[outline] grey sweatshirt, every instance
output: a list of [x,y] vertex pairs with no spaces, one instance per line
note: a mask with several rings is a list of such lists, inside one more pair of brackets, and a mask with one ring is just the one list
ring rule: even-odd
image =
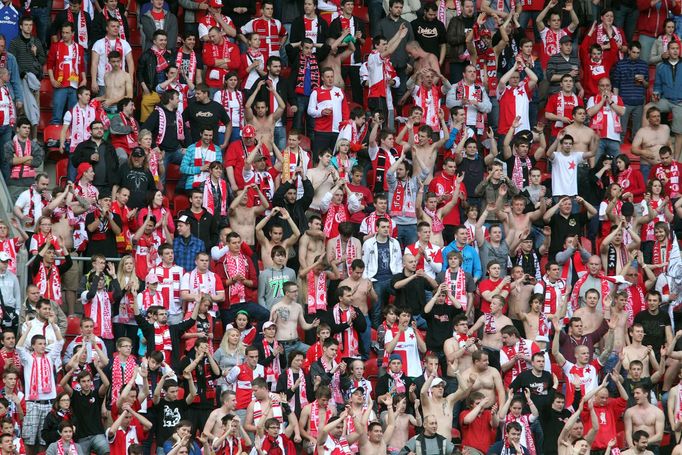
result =
[[272,268],[267,268],[260,272],[258,279],[258,304],[270,310],[273,305],[283,298],[283,284],[288,281],[296,282],[296,275],[292,268],[285,267],[280,270]]

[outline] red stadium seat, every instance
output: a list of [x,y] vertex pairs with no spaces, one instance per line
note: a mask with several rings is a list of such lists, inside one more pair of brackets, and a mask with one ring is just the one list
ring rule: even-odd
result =
[[311,149],[311,139],[304,135],[300,135],[300,147],[304,149],[305,150],[310,151]]
[[40,103],[41,107],[46,108],[52,106],[53,88],[49,78],[44,78],[41,80],[40,95]]
[[64,10],[65,8],[65,4],[64,0],[53,0],[52,3],[52,10]]
[[[62,126],[63,125],[47,125],[43,131],[43,142],[45,146],[48,157],[58,162],[63,156],[59,153],[59,142]],[[54,145],[49,146],[50,142]]]
[[80,325],[80,316],[72,315],[67,317],[67,323],[66,336],[77,336],[81,334]]
[[56,177],[57,185],[61,187],[65,187],[68,179],[67,175],[68,173],[68,158],[64,158],[57,161],[56,168]]
[[184,210],[190,207],[190,203],[188,197],[180,194],[176,194],[173,199],[173,210],[174,214],[176,214],[183,210]]
[[166,181],[179,181],[181,176],[179,168],[179,166],[175,164],[170,164],[166,170]]

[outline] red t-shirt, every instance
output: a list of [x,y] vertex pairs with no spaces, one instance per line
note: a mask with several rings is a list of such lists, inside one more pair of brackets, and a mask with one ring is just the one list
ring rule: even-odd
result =
[[471,424],[464,424],[464,419],[472,410],[463,410],[459,417],[462,439],[462,445],[472,447],[484,453],[495,443],[497,429],[491,425],[492,417],[491,410],[487,409],[481,412],[474,420]]
[[133,444],[139,444],[146,439],[147,433],[137,419],[132,419],[127,431],[120,427],[115,433],[111,434],[107,428],[107,435],[110,446],[110,455],[127,455],[129,446]]
[[[348,182],[347,186],[350,191],[354,193],[362,205],[366,206],[373,203],[373,196],[370,190],[366,186],[358,185],[354,185]],[[357,224],[361,224],[367,213],[360,211],[355,213],[351,214],[350,218],[350,222]]]
[[[428,190],[439,196],[446,194],[450,195],[438,205],[438,209],[447,204],[451,200],[454,190],[455,176],[446,176],[441,170],[430,183]],[[460,185],[460,201],[452,208],[448,214],[444,216],[442,221],[445,225],[456,226],[460,224],[460,209],[461,200],[467,200],[467,193],[463,182]]]
[[[490,302],[483,297],[483,293],[487,291],[492,291],[498,286],[502,279],[493,280],[488,278],[481,281],[478,286],[478,289],[481,296],[481,306],[480,310],[484,313],[490,313]],[[506,314],[508,309],[508,305],[506,303],[502,311]],[[505,290],[510,291],[510,285],[508,284],[502,288]]]
[[[608,446],[608,442],[616,437],[617,433],[617,423],[620,419],[627,408],[627,401],[619,397],[617,398],[609,398],[606,406],[602,407],[598,406],[593,406],[598,419],[599,427],[596,437],[592,445],[592,450],[603,450]],[[581,415],[581,420],[583,421],[585,435],[591,428],[591,421],[589,409],[585,409]]]

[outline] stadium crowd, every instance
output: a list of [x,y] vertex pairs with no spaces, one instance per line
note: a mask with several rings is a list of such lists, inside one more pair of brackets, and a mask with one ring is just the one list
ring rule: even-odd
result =
[[[677,239],[682,231],[682,72],[677,73],[682,43],[682,4],[677,0],[435,0],[261,0],[69,1],[59,10],[49,0],[1,1],[0,11],[0,171],[15,204],[10,223],[0,222],[0,455],[239,455],[348,455],[588,455],[682,455],[682,260]],[[46,161],[57,159],[57,181],[46,172]],[[40,117],[46,101],[51,102],[49,126]],[[18,260],[27,248],[29,265]]]

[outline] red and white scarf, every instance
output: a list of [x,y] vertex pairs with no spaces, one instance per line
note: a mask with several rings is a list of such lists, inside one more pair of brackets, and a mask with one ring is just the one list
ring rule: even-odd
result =
[[[235,126],[235,117],[237,117],[237,127],[242,128],[244,125],[244,121],[245,117],[243,95],[240,90],[231,90],[225,89],[220,91],[220,96],[221,104],[228,113],[232,122],[233,126]],[[230,101],[236,100],[239,108],[235,109],[230,106]]]
[[[577,311],[580,307],[579,297],[581,288],[582,286],[591,275],[588,273],[584,273],[578,280],[575,284],[570,298],[570,304],[573,310],[573,311]],[[600,272],[597,276],[593,277],[599,279],[601,285],[600,294],[601,292],[600,298],[602,299],[609,294],[610,289],[609,284],[616,281],[612,278],[607,276]]]
[[316,277],[313,270],[310,270],[307,275],[307,286],[308,290],[307,295],[307,300],[308,314],[315,314],[319,311],[327,311],[327,289],[326,274],[323,270]]
[[142,294],[142,306],[141,310],[146,311],[152,306],[162,306],[168,310],[168,304],[163,298],[163,294],[160,292],[156,292],[155,291],[153,295],[148,288]]
[[170,330],[168,324],[164,324],[162,325],[155,321],[154,326],[154,340],[155,350],[161,350],[164,354],[166,362],[170,362],[171,356],[171,352],[173,348],[171,339]]
[[[341,280],[350,275],[351,269],[351,265],[353,261],[357,256],[357,251],[351,236],[347,241],[345,251],[345,270],[344,268]],[[344,255],[342,248],[342,237],[338,235],[335,247],[335,259],[341,259]]]
[[[246,278],[248,265],[246,257],[240,253],[236,257],[231,254],[226,254],[224,261],[224,269],[228,278],[232,279],[235,276],[240,275]],[[239,302],[243,302],[246,300],[245,289],[245,285],[241,282],[235,280],[229,287],[229,297],[231,302],[234,298],[239,300]]]
[[[195,76],[197,67],[197,59],[196,54],[193,50],[188,54],[190,55],[189,60],[188,75],[191,81],[194,81]],[[176,68],[182,68],[183,54],[182,47],[177,53],[176,58]]]
[[132,131],[125,136],[127,142],[127,146],[131,149],[138,145],[138,126],[137,122],[133,119],[129,119],[122,111],[119,115],[124,126],[131,126]]
[[[271,404],[270,407],[272,414],[273,418],[276,418],[282,425],[283,421],[283,416],[281,404],[278,395],[271,393],[270,392],[269,396]],[[262,417],[263,419],[263,413],[262,404],[261,400],[254,400],[253,413],[253,417],[254,423],[256,426]]]
[[[569,95],[564,95],[563,91],[558,93],[557,98],[557,116],[562,117],[568,117],[568,115],[572,115],[572,111],[566,112],[567,105],[566,100],[567,98],[571,98],[573,103],[568,103],[572,106],[575,107],[579,105],[578,97],[573,92]],[[562,121],[557,120],[554,125],[558,128],[562,128],[564,125]],[[546,35],[549,36],[549,33]]]
[[0,88],[0,126],[8,126],[6,125],[14,126],[16,119],[16,115],[15,111],[14,102],[7,86],[3,84]]
[[[448,288],[457,302],[459,302],[463,311],[467,311],[468,299],[466,288],[466,274],[460,266],[456,272],[456,277],[454,281],[454,288],[451,276],[453,272],[449,269],[445,272],[445,282]],[[446,296],[446,303],[450,306],[455,304]]]
[[[620,49],[623,45],[624,39],[622,32],[614,26],[611,27],[613,34],[611,38],[606,32],[603,22],[597,26],[596,31],[596,43],[603,47],[609,43],[612,37],[614,39],[618,47]],[[619,50],[619,55],[621,59],[623,56]]]
[[54,380],[53,373],[53,368],[46,354],[39,356],[35,353],[32,355],[33,361],[31,369],[28,399],[31,400],[39,400],[39,394],[50,394],[53,390],[53,384]]
[[[304,374],[303,370],[299,370],[299,376],[300,380],[297,392],[294,392],[299,394],[299,397],[301,408],[305,407],[308,403],[305,374]],[[295,381],[294,380],[293,372],[290,367],[286,370],[287,380],[287,389],[291,389],[294,385]],[[292,395],[292,397],[289,401],[289,405],[293,411],[295,407],[295,395]]]
[[560,49],[559,44],[560,39],[564,36],[568,36],[568,34],[564,28],[560,29],[556,31],[547,26],[547,32],[545,35],[544,49],[547,56],[550,57],[559,53]]
[[420,85],[418,91],[418,97],[415,97],[415,104],[423,109],[422,123],[426,125],[431,126],[434,131],[440,131],[439,109],[440,107],[440,88],[434,84],[430,88]]
[[60,273],[56,265],[54,264],[48,269],[43,260],[40,262],[38,273],[34,279],[34,283],[39,289],[41,296],[61,304],[61,290],[62,292]]
[[431,218],[432,222],[432,232],[438,234],[444,230],[444,224],[442,220],[438,215],[438,211],[431,211],[425,207],[422,209],[425,214]]
[[78,22],[76,23],[74,16],[69,7],[67,10],[67,21],[71,23],[76,24],[77,32],[77,40],[78,44],[82,46],[86,49],[88,48],[88,39],[87,20],[84,11],[80,11],[78,15],[79,15]]
[[332,233],[333,234],[338,232],[338,225],[343,222],[348,221],[348,215],[346,207],[342,204],[331,203],[325,215],[324,227],[323,228],[325,234],[327,238],[333,237]]
[[[665,248],[662,248],[661,244],[657,239],[654,243],[652,258],[652,264],[657,265],[662,264],[666,262],[670,263],[670,258],[672,251],[673,246],[670,236],[666,240],[666,244]],[[656,275],[667,272],[669,266],[661,267],[660,266],[652,269]]]
[[80,79],[79,62],[80,58],[79,51],[79,45],[74,42],[67,44],[60,40],[58,43],[54,44],[57,49],[57,54],[56,58],[57,64],[57,70],[54,75],[57,82],[61,84],[62,87],[74,87],[78,85]]
[[[514,348],[515,354],[530,357],[532,353],[524,338],[519,338],[519,340]],[[528,369],[528,363],[523,359],[519,359],[512,367],[511,373],[512,375],[512,379],[516,378],[520,374],[524,371]]]
[[336,366],[338,365],[336,361],[332,359],[331,363],[327,361],[326,357],[322,356],[320,360],[324,370],[326,373],[330,373],[334,370],[329,387],[332,392],[332,397],[335,403],[340,404],[344,403],[343,397],[341,391],[341,376],[340,369]]
[[319,404],[317,400],[316,400],[311,403],[310,412],[310,420],[308,432],[309,432],[311,436],[316,437],[318,436],[320,428],[325,426],[332,414],[331,410],[328,406],[325,410],[325,417],[324,422],[320,422],[319,415]]
[[387,373],[391,378],[393,380],[393,384],[395,388],[396,393],[400,394],[406,392],[406,387],[402,371],[395,373],[388,369]]
[[[14,151],[14,157],[23,158],[23,157],[32,156],[32,143],[30,138],[25,139],[23,149],[17,135],[15,135],[12,140]],[[15,179],[30,178],[34,178],[36,174],[35,169],[29,164],[23,164],[19,165],[13,165],[12,168],[10,178]]]
[[273,384],[273,386],[276,386],[277,381],[282,371],[279,358],[280,358],[279,354],[277,353],[277,349],[280,345],[276,339],[274,340],[274,344],[271,346],[269,342],[263,337],[262,344],[264,352],[266,357],[273,356],[273,361],[268,365],[264,367],[265,373],[265,377],[266,381]]
[[[72,113],[71,132],[71,141],[70,146],[72,154],[78,144],[89,139],[91,135],[90,125],[96,118],[96,111],[90,104],[83,107],[79,104],[76,104],[71,112]],[[111,71],[109,68],[107,71]]]
[[526,447],[530,455],[536,455],[536,449],[535,444],[530,426],[530,421],[528,415],[522,415],[518,418],[508,414],[505,419],[505,424],[512,422],[516,422],[520,424],[524,429],[525,441],[522,445]]
[[[57,455],[66,455],[66,453],[64,447],[64,441],[60,438],[57,442]],[[69,444],[68,455],[78,455],[78,451],[77,451],[75,442],[71,440]]]
[[[606,137],[608,133],[608,118],[605,114],[606,105],[601,108],[592,119],[591,128],[597,132],[602,138]],[[619,115],[611,108],[609,108],[608,114],[612,119],[614,123],[614,131],[617,133],[621,133],[622,129]],[[597,94],[594,98],[595,104],[599,104],[602,98],[601,94]]]
[[111,307],[111,294],[105,290],[98,290],[91,302],[90,316],[93,320],[96,333],[99,332],[99,336],[104,339],[114,339],[112,324]]
[[[105,51],[105,55],[102,57],[106,58],[105,68],[105,72],[112,72],[112,67],[108,60],[108,56],[111,51],[111,46],[109,38],[106,35],[104,39]],[[124,57],[124,53],[122,39],[126,39],[118,37],[115,42],[114,50],[118,51],[122,57]],[[120,34],[124,34],[123,27],[119,27]],[[125,60],[124,58],[122,60],[122,68],[123,68]]]
[[354,315],[355,317],[355,311],[352,306],[343,311],[341,308],[339,303],[333,307],[333,314],[334,320],[337,325],[346,323],[349,327],[342,332],[334,335],[340,345],[339,354],[342,357],[356,357],[359,353],[359,341],[356,330],[351,326]]
[[391,202],[390,214],[394,217],[396,216],[415,217],[416,215],[415,203],[413,196],[412,187],[409,180],[403,181],[398,181],[395,189],[393,195]]
[[682,420],[682,382],[678,384],[677,399],[677,404],[676,408],[677,408],[675,416],[677,420]]
[[115,401],[118,397],[122,387],[132,379],[137,365],[136,361],[133,355],[130,355],[126,360],[125,364],[123,364],[125,370],[124,374],[122,370],[122,366],[119,354],[115,352],[112,367],[112,372],[111,389],[112,401]]
[[[193,167],[200,168],[206,164],[209,164],[217,160],[217,147],[212,143],[205,147],[203,143],[200,141],[195,144],[193,162]],[[201,171],[194,175],[192,185],[193,188],[197,188],[203,184],[209,177],[208,171]]]
[[[209,178],[204,185],[203,196],[203,206],[212,216],[216,211],[215,205],[214,190],[213,180]],[[219,213],[220,216],[227,216],[227,200],[228,196],[227,187],[225,179],[219,178],[217,185],[218,189],[221,195]]]
[[[460,101],[472,99],[469,92],[473,90],[473,100],[479,103],[483,101],[483,90],[481,86],[477,84],[471,86],[465,85],[464,81],[462,80],[455,85],[455,90],[456,100]],[[476,119],[476,128],[478,133],[481,135],[485,127],[486,115],[480,111],[477,110]]]
[[667,52],[668,50],[668,46],[671,42],[675,42],[680,43],[680,38],[675,34],[672,35],[672,37],[667,35],[668,34],[663,34],[660,38],[662,42],[662,52]]
[[[157,105],[156,109],[159,113],[159,128],[156,140],[156,144],[160,146],[163,142],[166,132],[166,124],[167,122],[165,110]],[[184,126],[181,113],[177,109],[175,112],[176,118],[177,136],[179,141],[184,140]]]
[[[120,25],[119,28],[119,38],[122,40],[126,40],[125,30],[124,23],[117,5],[114,15],[116,20],[117,19]],[[105,21],[110,19],[111,15],[107,8],[103,9],[103,14],[105,18]],[[108,55],[108,52],[105,54]],[[120,54],[123,55],[123,53]]]
[[523,172],[523,165],[524,163],[529,174],[532,167],[532,163],[529,157],[527,156],[524,158],[519,157],[518,154],[514,153],[514,163],[512,171],[512,181],[517,188],[521,189],[525,187]]
[[165,57],[166,50],[158,49],[155,44],[151,47],[151,51],[155,54],[157,60],[156,69],[156,73],[160,73],[166,70],[169,65],[169,63]]
[[484,316],[484,333],[487,334],[493,334],[497,333],[496,322],[494,315],[491,313],[485,313]]
[[510,0],[509,5],[509,10],[507,11],[505,3],[505,0],[497,0],[497,11],[500,12],[515,12],[516,2],[515,0]]

